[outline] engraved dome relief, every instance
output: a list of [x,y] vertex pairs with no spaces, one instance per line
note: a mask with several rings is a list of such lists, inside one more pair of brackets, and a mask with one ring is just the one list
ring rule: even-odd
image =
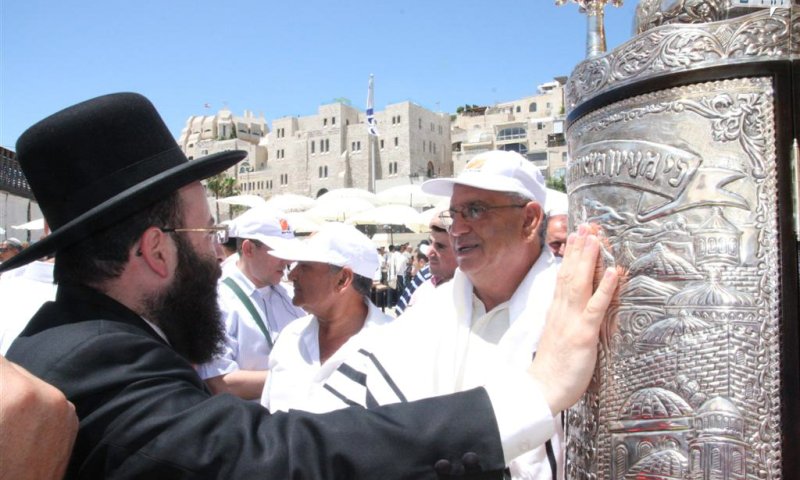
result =
[[716,397],[706,402],[697,412],[695,420],[695,427],[697,432],[700,437],[707,436],[722,436],[740,440],[744,440],[744,422],[741,414],[738,408],[729,400],[722,397]]
[[671,418],[691,416],[693,413],[692,408],[679,396],[673,392],[659,387],[652,387],[637,391],[629,397],[620,410],[619,415],[620,420],[664,419]]
[[640,345],[651,348],[660,346],[669,345],[684,336],[696,334],[709,327],[710,324],[689,314],[686,310],[682,310],[677,316],[668,318],[655,323],[645,330],[639,339]]
[[630,275],[644,275],[653,276],[663,279],[674,279],[678,280],[687,279],[699,279],[703,277],[698,270],[687,260],[672,252],[659,241],[653,247],[652,252],[641,257],[629,265]]
[[694,307],[707,307],[711,306],[726,307],[753,307],[752,299],[747,295],[725,286],[719,283],[715,276],[712,275],[709,282],[699,282],[690,284],[680,292],[667,301],[667,306]]
[[685,479],[688,472],[688,461],[686,457],[678,451],[673,449],[667,449],[658,451],[643,458],[629,469],[624,478],[634,480],[669,480],[673,479],[678,480]]

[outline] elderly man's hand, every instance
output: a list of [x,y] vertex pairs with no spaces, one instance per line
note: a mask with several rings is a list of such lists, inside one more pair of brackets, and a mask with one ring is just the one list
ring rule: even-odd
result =
[[0,480],[39,479],[58,479],[64,476],[78,428],[78,421],[74,407],[59,390],[32,375],[24,369],[0,356]]
[[537,383],[554,414],[568,408],[576,402],[588,386],[596,363],[599,332],[607,309],[616,288],[618,277],[613,268],[604,271],[597,289],[593,291],[594,278],[600,247],[597,237],[589,233],[589,226],[581,225],[576,233],[571,234],[568,240],[563,262],[560,268],[553,302],[549,310],[546,326],[539,344],[536,356],[528,371]]

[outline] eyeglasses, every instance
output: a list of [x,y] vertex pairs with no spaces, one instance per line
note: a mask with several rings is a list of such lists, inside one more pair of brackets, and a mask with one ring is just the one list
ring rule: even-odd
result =
[[220,243],[226,243],[229,239],[229,225],[214,225],[216,226],[192,228],[165,228],[159,227],[159,230],[165,233],[188,232],[203,232],[210,235],[214,235],[214,238]]
[[527,205],[516,204],[491,206],[480,203],[469,203],[458,209],[451,208],[440,213],[439,217],[443,226],[449,230],[453,223],[455,214],[460,214],[463,219],[468,222],[478,221],[485,218],[487,214],[490,210],[506,208],[523,208]]

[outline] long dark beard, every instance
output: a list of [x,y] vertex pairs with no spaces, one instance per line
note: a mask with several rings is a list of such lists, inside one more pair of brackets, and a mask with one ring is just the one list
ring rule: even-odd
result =
[[199,364],[205,363],[221,352],[225,337],[225,333],[217,300],[217,282],[222,272],[215,257],[205,258],[195,252],[191,244],[179,234],[173,236],[178,248],[178,263],[174,281],[167,290],[147,302],[149,319],[157,324],[164,332],[173,349],[192,363]]

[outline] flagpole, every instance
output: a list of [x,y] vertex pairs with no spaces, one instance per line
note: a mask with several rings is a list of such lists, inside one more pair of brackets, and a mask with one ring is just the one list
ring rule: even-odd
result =
[[377,134],[376,121],[374,117],[374,110],[373,87],[374,75],[370,74],[368,86],[368,93],[366,110],[367,116],[368,138],[370,143],[369,154],[369,162],[370,176],[369,189],[372,193],[376,193],[376,152]]

